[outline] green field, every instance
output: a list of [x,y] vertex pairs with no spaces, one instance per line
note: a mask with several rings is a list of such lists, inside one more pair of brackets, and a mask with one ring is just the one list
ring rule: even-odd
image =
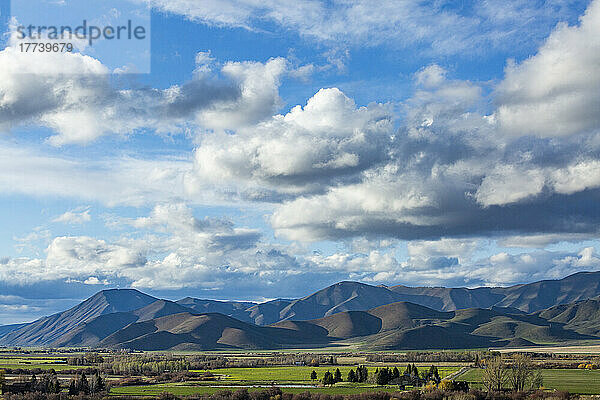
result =
[[56,371],[76,369],[82,367],[68,365],[64,362],[64,358],[46,358],[24,357],[4,357],[0,359],[0,369],[4,369],[8,368],[15,369],[21,368],[22,369],[33,369],[37,368],[44,369],[55,369]]
[[[577,394],[600,394],[600,370],[592,370],[560,369],[547,369],[542,370],[543,380],[543,387],[550,389],[562,390]],[[473,369],[457,378],[463,380],[473,383],[477,387],[481,387],[481,370],[477,369]]]
[[[322,366],[318,367],[302,366],[292,366],[288,367],[269,367],[247,368],[231,368],[211,370],[211,373],[230,382],[234,381],[239,382],[270,382],[274,381],[279,382],[310,382],[310,374],[314,369],[317,373],[318,379],[322,378],[326,371],[334,372],[336,368],[340,369],[343,378],[345,379],[350,369],[354,368],[350,366]],[[445,366],[443,367],[438,367],[438,372],[442,378],[460,369],[458,366],[454,367]],[[371,374],[377,367],[368,367]],[[405,366],[398,366],[401,372],[404,370]],[[421,367],[424,370],[429,367]]]
[[[223,390],[236,391],[244,388],[226,388],[202,386],[194,386],[193,384],[179,383],[175,384],[174,383],[163,384],[140,386],[133,386],[119,387],[111,389],[110,394],[115,395],[148,396],[155,396],[167,392],[178,396],[182,396],[196,394],[212,394]],[[308,391],[315,393],[334,394],[354,394],[358,393],[383,391],[390,392],[396,392],[398,388],[388,387],[360,386],[355,387],[345,386],[334,386],[332,387],[304,388],[281,388],[282,392],[295,393],[302,393]],[[249,387],[247,391],[259,391],[268,389],[263,387]]]
[[[192,382],[118,387],[111,390],[111,395],[141,395],[154,396],[166,392],[181,396],[196,394],[210,394],[224,390],[234,391],[243,389],[242,385],[257,386],[246,388],[250,391],[258,391],[267,389],[259,386],[269,386],[272,382],[276,385],[295,384],[312,384],[310,377],[311,372],[315,369],[320,380],[326,371],[334,372],[337,366],[322,366],[318,367],[300,366],[285,367],[232,368],[210,370],[219,379],[214,382],[204,382],[200,384]],[[308,388],[282,387],[282,391],[292,393],[300,393],[308,391],[317,393],[338,394],[347,394],[382,391],[397,392],[397,387],[380,387],[369,384],[356,384],[341,382],[332,387],[312,387]],[[454,367],[438,367],[439,374],[443,377],[460,369],[458,366]],[[341,365],[340,370],[344,379],[346,378],[348,371],[353,367]],[[374,371],[376,367],[369,367],[369,371]],[[229,387],[229,385],[240,385],[240,387]]]

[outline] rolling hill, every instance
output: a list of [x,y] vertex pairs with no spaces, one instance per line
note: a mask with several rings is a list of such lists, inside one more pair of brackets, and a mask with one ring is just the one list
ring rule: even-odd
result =
[[40,319],[8,333],[0,339],[0,343],[5,345],[20,346],[47,345],[75,328],[79,325],[89,321],[101,315],[110,313],[131,311],[145,306],[154,302],[158,299],[133,289],[113,289],[102,291],[69,310],[46,317]]
[[185,312],[130,324],[103,339],[97,346],[124,349],[147,350],[198,350],[304,348],[348,344],[371,350],[446,349],[512,346],[554,342],[559,343],[574,340],[600,340],[598,336],[583,334],[567,328],[564,324],[550,321],[535,314],[511,313],[510,309],[496,310],[475,308],[446,312],[442,312],[409,302],[399,302],[381,306],[365,311],[344,311],[322,318],[305,321],[285,320],[269,326],[260,326],[243,322],[221,314],[197,314]]
[[538,282],[504,288],[436,288],[396,286],[392,287],[374,286],[356,282],[341,282],[297,300],[279,299],[263,303],[205,300],[188,297],[175,302],[156,298],[131,289],[117,289],[101,291],[73,308],[30,323],[0,327],[0,346],[105,346],[147,349],[152,347],[161,348],[265,348],[318,346],[345,341],[367,343],[373,348],[390,349],[428,348],[443,346],[500,346],[508,344],[554,342],[597,339],[600,334],[600,272],[575,274],[560,280]]
[[190,312],[191,310],[176,303],[166,300],[157,300],[143,307],[132,311],[103,314],[81,324],[50,342],[49,345],[59,347],[96,346],[100,341],[130,324],[137,322],[146,321],[166,316],[184,312]]

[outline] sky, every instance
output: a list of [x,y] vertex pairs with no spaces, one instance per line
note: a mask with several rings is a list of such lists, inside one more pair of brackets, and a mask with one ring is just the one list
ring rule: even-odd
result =
[[[132,288],[171,300],[186,297],[253,301],[302,297],[341,280],[390,285],[468,287],[509,285],[562,277],[581,271],[600,271],[599,241],[600,201],[600,1],[551,0],[462,1],[272,0],[117,0],[110,10],[77,7],[82,0],[35,0],[37,16],[0,0],[4,31],[0,53],[0,324],[25,322],[68,308],[98,291],[110,288]],[[73,52],[23,52],[15,29],[24,22],[81,18],[101,23],[132,15],[146,27],[147,38],[138,42],[99,39],[94,45],[79,40]]]

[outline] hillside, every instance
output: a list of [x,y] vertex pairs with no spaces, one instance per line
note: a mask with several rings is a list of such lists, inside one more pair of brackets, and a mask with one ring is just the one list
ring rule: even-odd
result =
[[[27,324],[0,327],[0,346],[96,346],[100,345],[149,347],[151,342],[162,348],[167,345],[206,348],[224,346],[250,348],[291,345],[296,346],[321,345],[345,340],[366,341],[375,348],[411,348],[419,337],[419,346],[438,347],[449,337],[456,343],[497,346],[512,343],[541,343],[596,339],[600,334],[600,272],[574,274],[561,280],[540,282],[503,288],[435,288],[396,286],[391,288],[354,282],[341,282],[296,300],[279,299],[263,303],[205,300],[188,297],[176,302],[156,298],[131,289],[102,291],[69,310]],[[212,315],[210,323],[198,325],[199,330],[190,337],[181,336],[185,330],[156,327],[156,321],[174,321],[172,315],[186,315],[193,326],[199,315]],[[218,340],[206,341],[198,337],[204,326],[216,326],[221,335]],[[118,339],[128,332],[127,339]],[[158,344],[163,337],[165,344]],[[214,321],[222,321],[222,327]],[[134,335],[139,330],[144,334]]]
[[198,313],[218,313],[232,317],[242,321],[249,322],[253,321],[250,317],[251,311],[247,311],[250,308],[257,305],[257,303],[247,302],[222,301],[198,299],[190,297],[185,298],[177,301],[176,303],[189,309],[193,310]]
[[96,346],[102,340],[108,336],[132,323],[150,320],[169,315],[185,312],[190,312],[191,310],[176,303],[166,300],[157,300],[141,308],[128,312],[122,312],[103,314],[83,323],[52,341],[49,345],[59,347]]
[[182,313],[162,317],[148,321],[134,323],[112,334],[100,342],[99,347],[123,348],[141,350],[204,350],[236,348],[249,349],[266,349],[279,347],[278,337],[271,329],[245,323],[221,314],[205,314],[197,315],[189,313]]
[[356,282],[340,282],[301,299],[295,300],[280,311],[280,320],[292,319],[297,320],[309,320],[328,316],[339,312],[348,311],[355,311],[366,310],[383,305],[405,300],[405,298],[383,287],[378,287]]
[[557,305],[564,304],[595,297],[600,295],[600,272],[580,272],[559,280],[546,280],[527,284],[508,287],[482,288],[466,289],[468,288],[418,287],[396,286],[389,288],[395,293],[407,296],[413,296],[413,300],[406,300],[444,311],[449,311],[467,308],[511,307],[526,312],[534,312]]
[[17,346],[48,345],[63,335],[73,330],[79,325],[89,321],[101,315],[118,312],[126,312],[141,308],[157,300],[157,299],[133,289],[112,289],[102,291],[98,293],[76,306],[66,311],[42,318],[7,334],[0,339],[2,344]]
[[581,334],[600,335],[600,300],[591,299],[578,302],[552,307],[537,313],[538,316],[552,322],[565,325],[563,326]]

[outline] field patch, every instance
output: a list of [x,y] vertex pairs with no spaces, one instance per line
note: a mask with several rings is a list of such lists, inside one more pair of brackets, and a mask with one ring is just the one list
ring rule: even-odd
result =
[[[542,372],[544,388],[567,391],[574,394],[600,394],[600,370],[560,369],[544,369]],[[462,375],[457,379],[467,381],[478,387],[482,386],[481,376],[483,371],[479,369],[472,369]]]

